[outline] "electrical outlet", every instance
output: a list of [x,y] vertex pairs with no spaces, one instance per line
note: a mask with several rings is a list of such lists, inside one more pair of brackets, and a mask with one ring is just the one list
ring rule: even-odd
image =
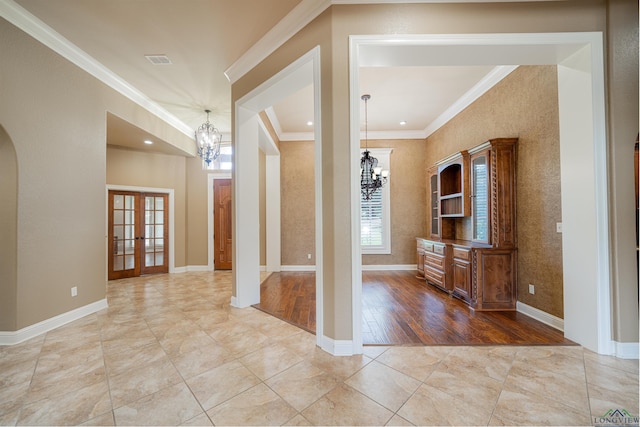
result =
[[557,233],[562,233],[562,222],[558,222],[557,224],[556,222],[556,229]]
[[71,288],[71,295],[72,297],[76,297],[77,295],[77,286],[76,288],[75,286]]
[[308,252],[307,257],[310,261],[311,259],[311,254],[309,253]]
[[535,288],[533,284],[529,284],[529,293],[531,294],[535,294]]

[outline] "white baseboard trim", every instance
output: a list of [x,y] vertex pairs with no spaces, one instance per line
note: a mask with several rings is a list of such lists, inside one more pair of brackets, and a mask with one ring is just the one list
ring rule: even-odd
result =
[[21,329],[17,331],[9,332],[0,331],[0,346],[17,344],[25,341],[57,328],[71,322],[109,307],[106,298],[92,303],[75,309]]
[[282,265],[280,269],[280,271],[292,271],[311,272],[315,272],[315,265]]
[[615,357],[626,359],[640,359],[640,343],[636,342],[626,343],[628,342],[617,342],[613,341],[613,345],[615,353]]
[[408,265],[362,265],[362,270],[365,271],[417,271],[417,264],[410,264]]
[[178,273],[184,273],[188,271],[188,267],[184,266],[185,267],[173,267],[175,268],[168,273],[180,274]]
[[564,332],[564,320],[534,307],[528,305],[517,300],[516,307],[517,311],[535,319],[552,327],[559,330]]
[[354,348],[354,344],[352,340],[335,340],[329,337],[323,336],[321,348],[325,351],[335,356],[351,356],[355,354]]
[[[418,267],[414,264],[401,264],[399,265],[362,265],[362,270],[365,271],[416,271]],[[315,271],[315,265],[281,265],[281,271]]]
[[207,265],[193,265],[191,266],[187,266],[186,269],[187,272],[201,272],[214,271]]
[[266,272],[267,270],[267,269],[266,265],[260,265],[260,272]]

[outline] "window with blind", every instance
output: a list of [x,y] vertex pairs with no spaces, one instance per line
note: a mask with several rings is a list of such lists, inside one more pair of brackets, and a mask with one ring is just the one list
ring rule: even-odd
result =
[[[390,221],[390,179],[382,188],[373,194],[370,200],[366,200],[361,196],[361,248],[363,254],[391,254]],[[390,171],[390,158],[391,149],[370,148],[371,155],[378,159],[378,165]]]
[[207,165],[203,160],[203,165],[205,169],[210,170],[232,170],[232,147],[230,143],[222,143],[220,149],[220,154],[218,158]]

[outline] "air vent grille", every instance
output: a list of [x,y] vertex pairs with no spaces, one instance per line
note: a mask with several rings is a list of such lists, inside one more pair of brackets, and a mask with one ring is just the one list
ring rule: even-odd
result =
[[145,58],[155,65],[165,65],[172,64],[171,60],[166,55],[162,54],[155,54],[153,55],[145,55]]

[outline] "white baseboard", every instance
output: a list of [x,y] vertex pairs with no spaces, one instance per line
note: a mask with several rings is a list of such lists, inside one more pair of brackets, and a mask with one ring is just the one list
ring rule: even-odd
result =
[[408,265],[362,265],[362,270],[365,271],[417,271],[417,264],[410,264]]
[[[416,271],[417,269],[416,264],[401,264],[399,265],[362,265],[362,270],[365,271]],[[281,265],[281,271],[315,271],[315,265]]]
[[20,343],[35,337],[83,317],[94,313],[103,309],[108,308],[107,300],[103,299],[78,308],[32,325],[28,326],[17,331],[7,332],[0,331],[0,346],[5,345],[12,345]]
[[516,307],[517,311],[535,319],[552,327],[561,331],[564,331],[564,320],[534,307],[528,305],[517,300]]
[[353,340],[335,340],[329,337],[323,336],[321,348],[325,351],[335,356],[351,356],[358,353],[355,350]]
[[615,353],[615,357],[626,359],[640,359],[640,343],[636,342],[626,343],[628,342],[616,342],[614,340],[613,345]]
[[187,272],[203,272],[212,271],[212,269],[207,265],[193,265],[191,266],[187,266],[186,269]]
[[188,267],[184,266],[185,267],[173,267],[175,268],[168,273],[180,274],[178,273],[184,273],[188,271]]
[[315,265],[281,265],[280,271],[292,271],[311,272],[315,272]]

